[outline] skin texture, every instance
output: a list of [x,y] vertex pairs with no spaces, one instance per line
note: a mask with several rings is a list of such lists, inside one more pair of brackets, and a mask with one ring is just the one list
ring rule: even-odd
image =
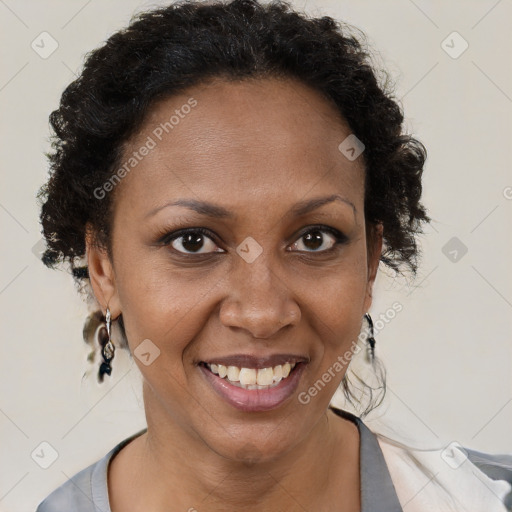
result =
[[[347,368],[340,372],[305,406],[296,397],[315,383],[351,345],[360,333],[363,316],[369,309],[382,246],[382,231],[368,245],[364,213],[364,163],[362,157],[350,162],[337,147],[352,132],[330,102],[309,87],[291,79],[265,79],[228,82],[218,79],[156,103],[149,112],[140,130],[126,147],[126,155],[141,147],[155,128],[193,97],[198,103],[116,187],[113,233],[113,262],[93,241],[92,230],[87,238],[87,257],[93,290],[104,311],[108,305],[114,319],[122,313],[131,352],[147,338],[162,351],[149,367],[134,357],[144,379],[143,392],[148,432],[130,443],[113,459],[109,469],[109,489],[112,511],[151,510],[242,510],[246,511],[311,510],[359,511],[359,436],[355,425],[326,409]],[[278,408],[263,412],[241,412],[214,393],[197,366],[199,361],[237,353],[263,354],[292,353],[310,358],[295,394]],[[181,198],[210,201],[236,214],[236,220],[209,217],[180,206],[169,206],[149,215],[157,207]],[[201,246],[186,245],[181,237],[166,246],[157,244],[163,233],[201,226],[213,233]],[[299,201],[338,194],[354,205],[341,201],[330,202],[300,217],[286,214]],[[251,264],[239,256],[235,249],[250,235],[264,250]],[[320,242],[306,241],[307,227],[320,224],[345,233],[347,241],[338,245],[332,234],[322,230]]]

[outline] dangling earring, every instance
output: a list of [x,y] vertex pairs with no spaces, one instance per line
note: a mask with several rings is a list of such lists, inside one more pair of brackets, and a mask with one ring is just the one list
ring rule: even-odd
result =
[[372,319],[369,313],[367,313],[364,315],[369,325],[370,331],[367,341],[369,345],[369,350],[370,354],[369,356],[367,351],[367,356],[366,358],[367,362],[374,362],[375,354],[375,347],[376,341],[374,337],[374,328]]
[[114,356],[115,348],[111,340],[111,314],[109,309],[107,306],[106,313],[106,333],[107,335],[105,339],[104,333],[100,329],[99,337],[99,341],[102,346],[102,356],[104,360],[101,364],[99,370],[99,381],[103,383],[104,374],[106,373],[110,376],[112,371],[111,362]]

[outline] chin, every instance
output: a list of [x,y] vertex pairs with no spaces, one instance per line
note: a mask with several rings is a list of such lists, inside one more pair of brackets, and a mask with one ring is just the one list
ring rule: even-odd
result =
[[298,439],[298,433],[290,432],[289,429],[285,432],[274,431],[260,428],[258,433],[252,429],[244,435],[243,431],[237,429],[236,434],[230,436],[224,431],[222,440],[218,439],[206,441],[211,449],[221,456],[232,461],[237,461],[249,465],[271,462],[281,457],[293,449],[296,443],[292,441]]

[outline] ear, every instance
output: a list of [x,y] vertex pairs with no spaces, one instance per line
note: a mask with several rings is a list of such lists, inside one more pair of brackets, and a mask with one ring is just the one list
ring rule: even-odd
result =
[[86,256],[90,281],[95,297],[100,304],[104,313],[108,305],[113,319],[117,318],[121,312],[113,265],[107,252],[97,241],[96,234],[88,222],[86,229],[86,234],[85,238],[86,246]]
[[383,227],[382,222],[378,224],[367,224],[367,229],[372,230],[368,233],[367,240],[367,261],[368,265],[367,272],[367,280],[364,304],[364,313],[366,313],[371,307],[373,295],[373,286],[376,278],[383,246]]

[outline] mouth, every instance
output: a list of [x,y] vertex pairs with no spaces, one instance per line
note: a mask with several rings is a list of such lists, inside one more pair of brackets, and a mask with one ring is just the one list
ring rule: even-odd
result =
[[293,395],[299,383],[300,378],[308,361],[299,361],[295,358],[290,358],[283,364],[263,367],[260,360],[259,368],[243,366],[228,365],[202,361],[198,366],[211,388],[228,403],[238,409],[247,412],[263,411],[274,409],[282,404]]

